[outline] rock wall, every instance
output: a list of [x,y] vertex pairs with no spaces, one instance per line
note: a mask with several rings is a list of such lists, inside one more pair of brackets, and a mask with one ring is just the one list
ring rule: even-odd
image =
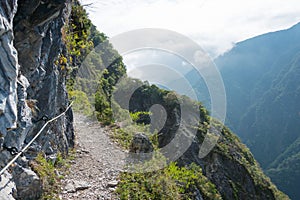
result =
[[[28,143],[40,129],[45,124],[45,120],[56,116],[65,110],[69,104],[67,93],[65,88],[66,76],[66,72],[54,64],[60,53],[64,51],[64,47],[62,39],[62,28],[69,15],[71,9],[69,0],[0,0],[0,7],[0,114],[0,169],[4,166],[16,151],[20,151],[24,144]],[[11,193],[18,199],[36,199],[41,194],[41,189],[34,190],[35,194],[26,191],[31,187],[37,188],[39,182],[33,172],[28,165],[28,161],[33,158],[38,152],[42,151],[49,156],[55,156],[58,151],[67,153],[69,148],[74,145],[74,137],[72,121],[72,110],[69,110],[66,114],[55,122],[50,124],[30,149],[12,170],[12,188]],[[0,188],[0,196],[2,197],[3,188]],[[16,192],[12,189],[16,187]]]
[[17,6],[16,0],[14,1],[1,1],[0,4],[0,55],[1,56],[0,63],[0,85],[1,83],[0,92],[0,135],[1,139],[0,144],[4,143],[3,142],[3,138],[7,135],[7,129],[16,128],[17,116],[17,77],[19,69],[18,61],[17,57],[17,53],[13,45],[13,19],[16,12]]

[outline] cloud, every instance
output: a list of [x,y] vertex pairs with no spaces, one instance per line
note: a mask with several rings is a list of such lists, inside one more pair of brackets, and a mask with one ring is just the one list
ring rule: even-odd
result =
[[194,40],[210,53],[213,56],[220,54],[232,47],[233,43],[261,34],[268,32],[287,28],[300,21],[300,0],[288,0],[284,1],[280,0],[225,0],[145,0],[84,0],[84,3],[89,2],[94,2],[93,8],[89,9],[90,16],[99,29],[110,37],[130,30],[142,28],[162,28],[172,30],[178,32],[187,36]]

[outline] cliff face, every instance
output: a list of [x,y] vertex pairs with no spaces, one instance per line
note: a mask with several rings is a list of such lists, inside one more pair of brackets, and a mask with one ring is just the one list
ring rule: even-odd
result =
[[1,9],[0,30],[1,44],[0,48],[1,54],[1,85],[0,108],[0,128],[2,139],[7,133],[7,128],[16,128],[17,114],[17,105],[16,107],[17,99],[17,78],[19,67],[17,64],[17,53],[13,45],[13,18],[16,12],[17,5],[16,1],[12,1],[9,5],[8,1],[1,1]]
[[[70,8],[69,0],[57,0],[53,1],[47,0],[2,0],[0,4],[0,113],[0,167],[3,168],[12,157],[11,153],[20,150],[24,144],[29,142],[45,123],[45,119],[55,117],[66,109],[69,103],[65,88],[66,76],[66,72],[60,69],[55,63],[59,55],[64,49],[61,30],[69,14]],[[18,163],[12,170],[13,181],[16,185],[14,197],[32,199],[40,196],[39,181],[35,174],[28,166],[28,160],[41,151],[45,152],[47,156],[52,156],[59,152],[67,152],[69,147],[73,146],[74,138],[72,122],[72,112],[70,109],[65,115],[49,125],[31,148]],[[26,192],[26,187],[32,187],[36,188]],[[0,189],[0,196],[11,195],[5,194]],[[12,176],[6,173],[4,176]],[[26,177],[29,177],[26,183]],[[35,180],[30,183],[30,180]]]

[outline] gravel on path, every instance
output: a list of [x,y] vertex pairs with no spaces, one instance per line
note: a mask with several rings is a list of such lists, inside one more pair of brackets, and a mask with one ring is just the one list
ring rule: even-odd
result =
[[74,114],[74,122],[77,146],[76,150],[75,159],[71,162],[71,166],[69,172],[62,181],[62,192],[60,196],[62,200],[102,200],[117,199],[113,192],[116,188],[118,181],[118,175],[123,170],[125,163],[125,159],[126,153],[112,141],[108,135],[108,130],[100,126],[100,123],[95,120],[79,114]]

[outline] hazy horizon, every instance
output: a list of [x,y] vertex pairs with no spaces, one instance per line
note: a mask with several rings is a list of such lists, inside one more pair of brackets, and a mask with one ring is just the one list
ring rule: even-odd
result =
[[217,56],[232,48],[238,42],[266,33],[280,30],[287,29],[300,22],[300,2],[295,0],[282,1],[278,0],[271,0],[263,1],[257,0],[251,1],[247,0],[243,1],[231,0],[226,1],[216,0],[206,1],[208,0],[187,0],[189,1],[179,0],[174,1],[166,0],[125,0],[121,1],[117,0],[108,1],[102,0],[81,0],[83,4],[93,3],[86,7],[88,11],[92,21],[100,31],[105,33],[109,38],[134,29],[147,28],[161,28],[175,31],[188,37],[195,41],[213,57]]

